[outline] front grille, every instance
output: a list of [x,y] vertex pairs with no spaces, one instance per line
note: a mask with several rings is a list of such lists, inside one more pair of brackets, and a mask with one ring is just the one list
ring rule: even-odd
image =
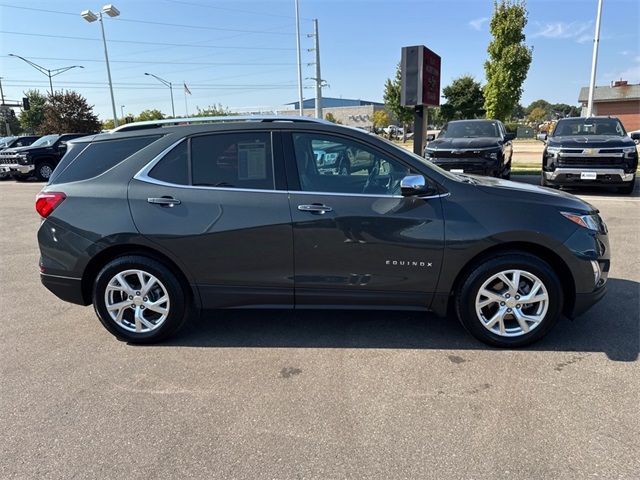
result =
[[464,150],[454,151],[439,150],[431,152],[431,158],[437,158],[458,159],[462,160],[471,158],[478,159],[484,158],[482,154],[486,152],[482,150]]
[[0,156],[0,164],[13,164],[18,163],[18,158],[14,156]]
[[607,157],[601,156],[589,158],[589,157],[580,156],[574,157],[564,155],[558,158],[557,163],[558,166],[581,166],[597,168],[598,167],[608,167],[614,165],[622,165],[626,163],[622,157]]

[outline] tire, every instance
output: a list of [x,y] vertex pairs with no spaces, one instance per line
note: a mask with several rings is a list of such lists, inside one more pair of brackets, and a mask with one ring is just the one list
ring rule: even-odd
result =
[[[124,256],[109,262],[98,274],[94,282],[92,299],[96,314],[105,328],[120,340],[138,344],[146,344],[155,343],[167,338],[178,331],[189,316],[188,296],[184,287],[175,274],[160,262],[143,256]],[[137,272],[142,272],[145,283],[151,287],[146,296]],[[119,308],[113,306],[130,302],[132,303]],[[124,280],[125,286],[116,276]],[[156,281],[151,284],[152,276]],[[136,322],[136,315],[140,316]],[[166,297],[166,301],[161,300]]]
[[[522,347],[538,340],[548,333],[558,320],[564,304],[563,290],[558,276],[548,264],[536,256],[522,252],[510,252],[498,256],[475,266],[462,283],[456,294],[455,304],[458,318],[469,333],[479,340],[491,346],[506,348]],[[520,272],[519,290],[507,289],[508,284],[496,277],[502,272],[510,282],[515,280],[514,271]],[[536,282],[540,282],[542,286],[533,302],[517,303],[536,286]],[[496,296],[481,295],[480,291],[492,293]],[[516,319],[516,312],[520,316],[525,315],[520,322]]]
[[55,167],[50,161],[44,161],[37,164],[34,173],[35,176],[38,181],[48,181]]
[[618,192],[624,194],[632,194],[634,190],[636,177],[634,175],[634,177],[629,183],[622,187],[618,187]]

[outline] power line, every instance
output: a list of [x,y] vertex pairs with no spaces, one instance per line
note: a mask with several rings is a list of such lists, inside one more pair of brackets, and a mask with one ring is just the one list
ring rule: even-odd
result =
[[[253,88],[289,86],[296,85],[293,83],[288,83],[284,82],[280,83],[248,84],[226,83],[228,84],[204,83],[195,83],[189,82],[189,87],[218,87]],[[140,86],[142,87],[149,86],[149,82],[114,82],[113,85],[124,86]],[[89,85],[106,85],[106,82],[96,81],[75,81],[66,82],[66,84]],[[9,82],[25,82],[30,83],[34,80],[26,79],[10,79]],[[181,85],[173,85],[174,89],[181,89]],[[162,87],[153,87],[156,88],[164,88]]]
[[[198,3],[179,0],[164,0],[169,3],[188,5],[199,7],[219,10],[242,13],[257,15],[262,17],[266,16],[293,19],[296,17],[289,15],[279,14],[259,12],[247,10],[225,7],[216,6],[207,4],[200,4]],[[313,20],[310,18],[301,17],[302,19],[307,20]]]
[[[264,85],[256,85],[249,88],[245,86],[209,87],[188,87],[194,91],[241,91],[290,90],[296,88],[296,85],[289,85],[274,86]],[[11,82],[3,84],[5,87],[28,88],[47,88],[48,84],[33,82]],[[58,89],[95,89],[104,90],[106,84],[100,85],[79,85],[78,84],[57,84]],[[118,90],[130,90],[134,91],[141,90],[145,91],[154,90],[164,90],[164,87],[146,86],[118,86]]]
[[[236,46],[205,45],[197,44],[183,44],[173,43],[151,42],[145,41],[109,39],[107,43],[116,43],[135,44],[161,46],[200,48],[236,49],[241,50],[270,50],[289,51],[293,48],[277,47]],[[85,37],[58,35],[51,34],[31,33],[10,31],[0,30],[0,34],[29,36],[77,40],[92,41],[100,42],[102,40],[92,37]]]
[[[153,61],[131,60],[110,60],[111,63],[140,64],[149,64],[190,65],[229,66],[244,66],[248,67],[265,66],[291,66],[295,63],[252,63],[230,62],[189,62],[167,61]],[[53,60],[60,61],[83,62],[90,62],[103,63],[104,59],[74,59],[50,57],[30,57],[31,59],[40,60]],[[8,58],[8,55],[1,55],[0,57],[4,57]]]
[[[182,24],[176,24],[164,22],[159,22],[137,19],[130,19],[114,18],[114,21],[136,23],[157,25],[184,28],[201,29],[205,30],[222,31],[245,33],[254,33],[270,35],[293,35],[293,32],[275,32],[263,30],[252,30],[229,28],[194,25]],[[0,7],[49,13],[65,15],[79,16],[79,13],[66,12],[62,11],[21,6],[4,4],[0,4]]]

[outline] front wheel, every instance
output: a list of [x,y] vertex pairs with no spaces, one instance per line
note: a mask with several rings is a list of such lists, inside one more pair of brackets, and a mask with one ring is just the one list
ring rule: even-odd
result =
[[53,164],[49,162],[45,161],[37,164],[35,170],[35,175],[38,181],[48,181],[48,180],[53,172],[54,168]]
[[492,346],[511,348],[527,345],[540,339],[554,326],[562,310],[563,302],[563,291],[558,277],[548,264],[539,258],[530,254],[517,252],[502,255],[480,264],[469,273],[457,293],[456,308],[459,319],[465,328],[477,339]]
[[174,273],[162,264],[150,258],[139,256],[124,256],[116,259],[107,264],[98,274],[94,283],[93,294],[93,302],[96,313],[104,327],[119,339],[133,343],[154,343],[166,338],[177,331],[183,324],[188,316],[187,295],[182,285]]

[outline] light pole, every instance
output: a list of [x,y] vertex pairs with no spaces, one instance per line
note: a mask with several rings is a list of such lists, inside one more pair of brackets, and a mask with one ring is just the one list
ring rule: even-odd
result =
[[49,78],[51,96],[54,94],[52,83],[52,77],[56,76],[69,70],[75,68],[85,68],[79,65],[74,65],[66,67],[51,70],[41,66],[21,56],[10,53],[8,56],[18,58],[22,60],[37,70],[45,75]]
[[172,113],[172,117],[175,118],[175,113],[174,100],[172,87],[172,83],[159,77],[156,75],[149,73],[145,73],[145,75],[154,77],[156,79],[162,83],[166,86],[168,86],[170,90],[171,100]]
[[587,117],[591,117],[593,114],[593,104],[596,75],[599,42],[600,38],[600,30],[602,7],[602,0],[598,0],[598,3],[596,19],[593,48],[591,73],[587,109]]
[[81,15],[87,22],[91,23],[97,20],[100,22],[103,42],[106,65],[111,99],[114,122],[115,127],[119,126],[116,110],[112,81],[111,77],[109,61],[103,21],[103,13],[105,13],[111,17],[117,17],[120,13],[118,9],[112,4],[107,4],[102,7],[102,9],[98,11],[98,15],[89,10],[82,11]]
[[124,109],[125,105],[121,105],[121,116],[124,120],[125,117],[124,116]]

